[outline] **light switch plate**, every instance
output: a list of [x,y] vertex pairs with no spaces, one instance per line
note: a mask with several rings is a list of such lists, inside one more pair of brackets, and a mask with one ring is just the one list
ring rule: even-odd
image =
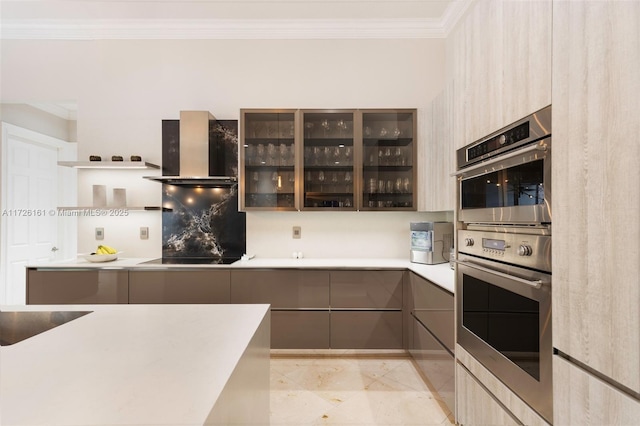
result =
[[301,227],[299,226],[294,226],[293,229],[293,233],[292,235],[294,239],[300,239],[301,237]]
[[100,227],[96,227],[98,228],[95,228],[95,239],[98,240],[103,240],[104,238],[104,228]]
[[140,227],[140,239],[145,240],[149,238],[148,229],[148,227]]

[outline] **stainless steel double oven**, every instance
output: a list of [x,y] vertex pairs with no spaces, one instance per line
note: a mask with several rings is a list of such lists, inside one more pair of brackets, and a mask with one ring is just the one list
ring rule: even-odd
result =
[[551,110],[550,106],[457,151],[458,169],[457,244],[458,250],[456,288],[457,312],[457,342],[546,420],[552,422],[551,274]]

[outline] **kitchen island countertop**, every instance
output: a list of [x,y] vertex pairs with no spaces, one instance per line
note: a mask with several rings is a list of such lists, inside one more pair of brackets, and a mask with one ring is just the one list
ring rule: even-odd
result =
[[[238,410],[253,415],[253,419],[241,418],[242,423],[259,424],[269,420],[269,336],[270,322],[269,305],[256,305],[125,305],[3,306],[2,311],[49,311],[92,310],[89,314],[10,346],[2,346],[0,363],[1,423],[9,425],[130,425],[134,424],[175,425],[229,424]],[[234,398],[227,395],[238,390],[239,385],[246,391],[244,395],[252,401],[252,410],[246,410],[247,400],[237,402],[242,407],[233,407]]]
[[83,259],[45,264],[35,264],[27,266],[37,268],[69,269],[86,268],[115,269],[188,269],[192,268],[263,269],[311,269],[315,268],[324,269],[407,269],[438,285],[448,291],[454,294],[454,272],[447,263],[428,265],[413,263],[406,259],[396,258],[304,258],[300,259],[288,258],[256,258],[248,260],[240,260],[230,264],[144,264],[152,258],[121,258],[111,262],[99,263],[92,263]]

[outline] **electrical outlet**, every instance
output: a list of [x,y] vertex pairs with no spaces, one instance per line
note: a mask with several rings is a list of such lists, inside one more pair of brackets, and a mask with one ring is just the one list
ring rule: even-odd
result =
[[98,240],[103,240],[104,238],[104,228],[100,227],[96,227],[98,228],[95,228],[95,239]]
[[300,239],[301,237],[301,227],[299,226],[294,226],[293,228],[293,232],[292,237],[295,239]]
[[147,240],[149,237],[148,231],[148,227],[140,227],[140,239],[145,240]]

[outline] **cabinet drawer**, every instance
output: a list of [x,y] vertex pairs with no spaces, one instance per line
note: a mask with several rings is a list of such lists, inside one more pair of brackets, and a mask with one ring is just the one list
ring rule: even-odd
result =
[[331,308],[382,308],[401,309],[403,294],[403,277],[404,271],[331,271]]
[[97,269],[85,270],[55,270],[27,269],[27,304],[109,304],[128,303],[128,272],[120,270],[101,270]]
[[403,319],[401,311],[331,311],[331,348],[344,349],[402,349],[403,339],[402,331]]
[[430,282],[412,273],[410,276],[411,294],[411,313],[425,326],[453,353],[455,349],[455,331],[454,298],[453,294]]
[[130,271],[129,303],[151,304],[155,303],[182,304],[205,304],[230,303],[230,271],[202,270],[180,271]]
[[318,308],[327,310],[329,306],[329,273],[325,271],[293,270],[280,270],[257,271],[231,271],[231,303],[262,303],[271,304],[272,309]]
[[455,397],[455,363],[454,356],[443,346],[416,320],[412,319],[413,330],[412,343],[409,351],[418,366],[422,372],[428,379],[452,412],[454,411]]
[[518,425],[522,424],[493,397],[464,367],[458,364],[456,367],[457,411],[457,423],[464,426],[481,425]]
[[330,329],[329,311],[279,311],[271,310],[271,347],[274,349],[328,349],[330,341],[329,339]]

